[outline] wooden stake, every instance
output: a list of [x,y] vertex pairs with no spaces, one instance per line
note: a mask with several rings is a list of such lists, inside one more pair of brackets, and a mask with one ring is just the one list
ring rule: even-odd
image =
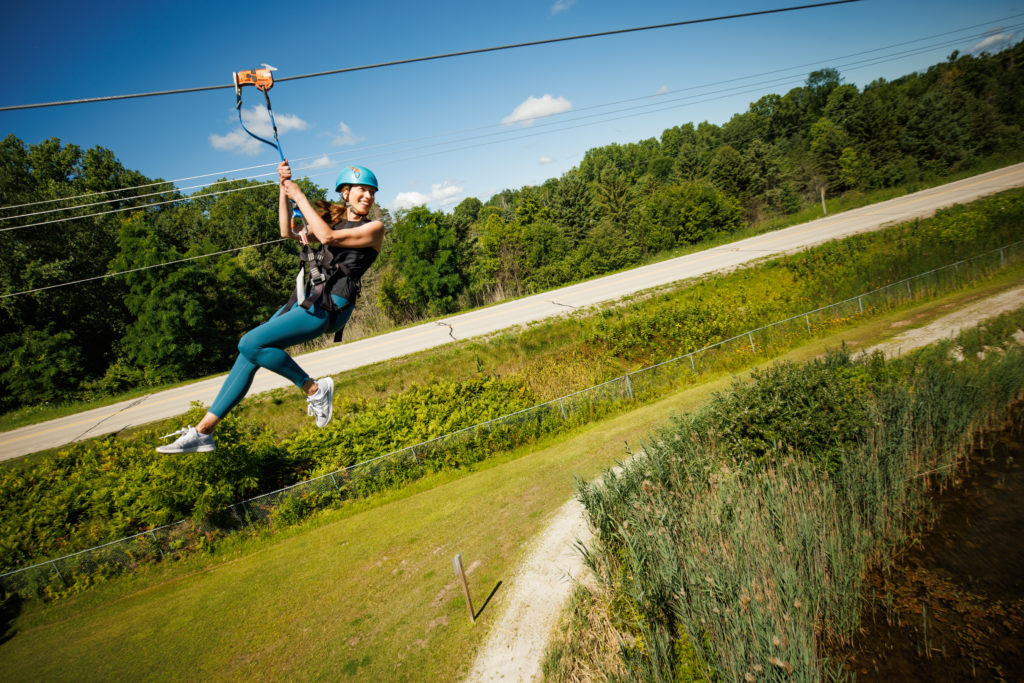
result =
[[471,622],[475,623],[475,615],[466,577],[462,563],[461,552],[453,558],[453,565],[455,574],[460,577],[469,615]]

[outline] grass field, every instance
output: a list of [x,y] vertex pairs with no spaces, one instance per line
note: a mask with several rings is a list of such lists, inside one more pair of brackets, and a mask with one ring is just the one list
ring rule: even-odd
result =
[[[259,538],[240,538],[213,554],[155,566],[136,576],[110,582],[81,595],[51,604],[29,603],[6,623],[10,630],[0,649],[0,678],[7,680],[232,680],[236,679],[457,680],[468,668],[509,581],[530,539],[573,493],[573,476],[591,479],[616,462],[673,413],[691,410],[731,380],[720,376],[646,406],[464,470],[439,474],[397,491],[317,515],[303,525]],[[960,305],[1020,283],[1002,278],[978,288],[867,322],[791,351],[788,358],[805,359],[844,342],[854,348],[876,343],[909,326],[922,325]],[[461,552],[477,607],[484,606],[476,625],[470,624],[450,560]]]

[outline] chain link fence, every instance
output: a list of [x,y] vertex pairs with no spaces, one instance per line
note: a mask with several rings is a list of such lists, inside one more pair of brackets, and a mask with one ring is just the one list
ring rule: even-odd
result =
[[449,466],[483,459],[496,450],[510,448],[550,433],[585,424],[633,402],[652,400],[672,388],[694,382],[701,373],[736,370],[755,360],[766,359],[804,339],[811,338],[856,319],[898,308],[908,303],[971,284],[1024,259],[1024,240],[923,273],[841,301],[751,330],[678,357],[634,371],[592,387],[279,489],[235,503],[205,522],[186,520],[0,575],[0,586],[5,592],[26,595],[52,594],[93,583],[96,577],[125,571],[178,554],[183,549],[200,547],[215,535],[293,515],[298,519],[306,511],[330,502],[359,497]]

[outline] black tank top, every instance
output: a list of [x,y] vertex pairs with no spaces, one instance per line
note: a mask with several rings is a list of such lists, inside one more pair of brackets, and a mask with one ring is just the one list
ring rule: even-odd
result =
[[[333,256],[333,262],[343,264],[348,272],[338,270],[338,276],[331,286],[330,293],[345,298],[350,304],[354,302],[359,292],[361,278],[378,257],[379,253],[373,246],[357,247],[327,246]],[[367,223],[368,219],[357,221],[345,221],[331,226],[333,230],[344,230],[357,227]]]

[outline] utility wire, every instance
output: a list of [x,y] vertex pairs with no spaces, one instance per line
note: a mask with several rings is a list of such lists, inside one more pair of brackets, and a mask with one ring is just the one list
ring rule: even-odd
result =
[[[394,163],[422,158],[432,154],[449,153],[507,141],[512,141],[555,132],[560,132],[586,126],[628,118],[630,114],[608,118],[604,118],[599,121],[566,126],[563,124],[644,109],[640,114],[661,112],[685,106],[712,101],[727,96],[756,92],[761,89],[789,83],[798,84],[796,73],[752,84],[741,85],[674,98],[666,98],[669,94],[695,90],[721,84],[754,78],[765,75],[793,70],[808,65],[801,65],[685,88],[660,94],[627,99],[573,110],[574,113],[648,99],[656,99],[656,101],[625,108],[539,123],[535,128],[561,126],[555,130],[534,131],[521,135],[513,135],[515,131],[503,130],[452,140],[433,143],[416,147],[365,155],[365,159],[382,159],[397,153],[406,153],[500,136],[500,140],[460,146],[445,150],[392,159],[389,163]],[[26,228],[35,227],[100,216],[149,208],[223,194],[265,187],[273,183],[268,182],[243,187],[205,193],[102,211],[0,228],[0,232],[4,232]],[[860,68],[919,54],[953,45],[970,36],[966,36],[930,45],[838,65],[841,69]],[[92,206],[119,201],[126,201],[126,197],[87,204],[78,205],[18,216],[7,217],[7,220],[23,217]],[[816,64],[874,52],[920,41],[919,39],[898,44],[811,63]],[[211,185],[193,187],[213,187],[223,183],[244,181],[273,174],[265,173],[240,179],[220,181]],[[383,144],[358,148],[354,151],[362,151],[383,147],[392,147],[401,143],[385,143]],[[465,132],[491,129],[496,126],[491,125],[465,130]],[[453,133],[422,137],[418,140],[425,140],[460,132],[455,130]],[[158,192],[134,198],[163,195],[167,192]],[[661,106],[667,103],[680,103],[669,106]],[[326,174],[318,174],[310,177],[321,177]],[[314,158],[323,155],[314,155],[306,158]],[[264,165],[250,168],[267,167]]]
[[[654,107],[665,102],[684,102],[645,111],[639,114],[655,113],[711,101],[738,94],[757,92],[765,87],[788,83],[799,84],[794,74],[769,81],[696,94],[673,99],[665,100],[608,112],[585,115],[566,120],[543,123],[539,126],[551,126],[640,109]],[[637,114],[624,115],[576,125],[564,126],[555,130],[536,131],[521,135],[513,135],[509,132],[502,131],[460,139],[420,146],[411,150],[403,148],[402,153],[503,135],[503,139],[455,147],[450,149],[393,159],[391,163],[428,157],[435,154],[456,152],[487,145],[516,140],[629,118]],[[258,184],[161,201],[91,213],[1,228],[0,232],[3,232],[113,214],[190,201],[201,198],[271,186],[272,182]],[[839,66],[843,68],[851,67],[859,68],[940,48],[959,41],[959,39],[940,44],[871,59]],[[397,152],[383,152],[366,158],[381,158]]]
[[[280,239],[236,248],[163,263],[126,271],[115,272],[71,282],[56,284],[38,288],[0,295],[0,299],[22,295],[59,287],[68,286],[130,273],[153,268],[177,264],[182,262],[204,258],[232,252],[251,247],[259,247],[284,241],[284,238]],[[737,86],[717,91],[705,92],[681,98],[679,100],[693,100],[682,104],[675,104],[671,106],[665,107],[644,112],[639,112],[642,114],[653,113],[662,111],[720,99],[744,92],[758,92],[767,84],[764,82],[742,86]],[[560,132],[574,128],[598,124],[639,115],[635,113],[629,113],[610,119],[605,119],[598,121],[592,121],[585,123],[572,126],[565,126],[556,130],[548,131],[532,132],[502,140],[484,142],[444,151],[445,152],[457,151],[465,149],[478,147],[503,142],[509,139],[516,140],[556,132]],[[853,63],[862,65],[854,68],[863,68],[868,65],[867,62],[876,63],[890,59],[896,59],[904,57],[909,53],[915,53],[947,46],[946,43],[929,46],[908,51],[886,55]],[[170,201],[161,203],[172,203],[176,201],[188,201],[194,198],[208,196],[215,194],[221,194],[263,187],[271,185],[271,182],[264,185],[256,185],[233,189]],[[610,113],[615,114],[652,105],[642,105],[639,107],[635,107],[608,112],[604,114],[593,114],[582,117],[578,117],[572,121],[579,120],[583,118],[592,118],[596,116],[602,116]],[[430,156],[444,152],[432,152],[396,160],[392,160],[392,163]],[[796,83],[797,74],[783,77],[768,82],[768,84],[790,81]],[[753,140],[758,136],[754,135],[740,140],[732,140],[733,143]],[[475,138],[466,138],[455,142],[468,141]],[[721,81],[723,83],[741,79],[730,79],[730,81]],[[749,86],[750,90],[742,91],[742,88],[748,88]],[[863,53],[857,53],[849,56],[856,56]],[[425,148],[437,145],[428,145],[421,148]],[[707,87],[705,86],[694,86],[697,87]],[[705,98],[703,99],[693,99],[695,98]],[[630,101],[625,99],[623,102]],[[708,95],[714,95],[709,98]],[[866,51],[871,52],[878,50]],[[123,211],[127,209],[119,209]]]
[[287,237],[250,245],[180,259],[168,262],[121,271],[63,283],[55,284],[18,292],[0,295],[0,299],[38,292],[112,277],[190,261],[201,259],[251,248],[255,248],[286,241]]
[[[989,26],[993,23],[1022,17],[1024,12],[989,21],[894,44],[807,63],[665,92],[620,100],[573,109],[574,113],[648,99],[663,98],[667,95],[799,69],[912,44],[985,26]],[[219,175],[270,167],[275,164],[261,164],[252,166],[191,176],[169,181],[161,181],[135,186],[12,205],[0,208],[4,210],[72,200],[110,193],[121,192]],[[349,154],[466,133],[496,128],[495,124],[488,125],[353,148],[345,151]],[[159,195],[174,189],[179,191],[204,187],[213,187],[221,183],[234,181],[226,180],[204,185],[195,185],[126,198],[114,198],[90,204],[82,204],[45,211],[2,217],[0,220],[10,220],[59,211]],[[986,32],[981,34],[962,36],[951,41],[893,55],[886,55],[884,59],[910,56],[965,40],[985,36]],[[296,158],[291,161],[302,161],[324,156],[319,153],[310,156]],[[241,178],[245,180],[271,175],[270,172]],[[548,118],[566,116],[570,112],[560,112]],[[861,62],[855,62],[848,65],[841,65],[843,69]],[[1019,28],[1021,23],[1006,28],[1012,29]]]
[[[80,284],[96,280],[108,278],[139,271],[149,269],[171,265],[193,260],[200,259],[241,250],[246,248],[259,247],[284,241],[284,238],[280,239],[216,252],[158,264],[130,270],[106,274],[69,282],[56,284],[8,294],[0,295],[0,299],[38,292],[50,289]],[[737,87],[709,93],[707,92],[680,99],[691,99],[699,97],[704,97],[704,99],[688,102],[682,105],[675,105],[641,113],[653,113],[653,111],[660,111],[700,103],[733,95],[740,93],[731,92],[747,86],[737,86]],[[634,116],[637,114],[625,114],[625,115],[605,120],[594,122],[590,122],[576,126],[564,127],[555,131],[534,132],[518,136],[511,139],[519,139],[544,134],[548,132],[560,132],[569,128],[581,127]],[[851,66],[855,64],[876,63],[890,59],[900,58],[907,55],[903,53],[898,53],[894,55],[887,55],[862,61],[843,66]],[[917,52],[937,49],[944,46],[944,44],[928,46],[909,52]],[[470,145],[460,149],[483,146],[489,144],[495,144],[504,140],[486,142],[474,145]],[[238,191],[261,186],[251,186],[243,188],[238,188],[210,194],[222,194],[228,192]],[[756,88],[749,92],[755,92],[764,87],[764,83],[750,84]],[[438,152],[434,152],[408,158],[418,158],[424,156],[430,156]],[[791,76],[775,80],[785,80],[789,78],[795,78],[795,74]],[[183,198],[175,201],[187,201],[193,198]],[[617,111],[608,113],[619,113],[627,110],[619,110]],[[581,118],[591,118],[596,115],[589,115]],[[705,97],[714,94],[718,95],[714,97]],[[731,142],[738,142],[735,139]],[[727,94],[717,94],[725,92]],[[918,41],[908,41],[911,42],[920,42]],[[455,150],[445,150],[448,151],[457,151]],[[862,66],[855,68],[864,68]],[[866,51],[871,52],[878,50]],[[631,109],[641,108],[635,107]]]
[[90,213],[83,215],[60,218],[28,224],[0,228],[0,232],[4,232],[65,222],[131,211],[141,211],[153,207],[177,203],[192,201],[196,199],[224,194],[261,187],[276,186],[277,183],[267,182],[267,183],[206,193],[149,203],[142,205],[126,207]]
[[[689,25],[787,12],[860,2],[862,0],[832,0],[827,2],[793,6],[659,24],[526,42],[418,57],[324,71],[275,79],[277,83],[282,82],[435,60],[563,42]],[[235,88],[234,83],[227,85],[219,85],[81,99],[22,105],[2,106],[0,111],[9,111],[99,102],[224,89]]]

